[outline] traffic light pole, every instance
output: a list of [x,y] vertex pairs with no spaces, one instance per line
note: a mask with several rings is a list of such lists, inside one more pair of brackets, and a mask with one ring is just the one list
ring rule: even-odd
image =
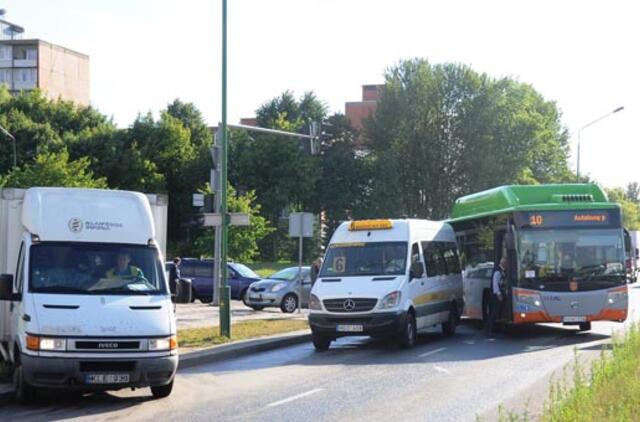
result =
[[227,160],[228,144],[227,121],[227,0],[222,0],[222,84],[221,91],[222,95],[221,148],[221,166],[220,183],[221,193],[220,197],[221,201],[220,212],[222,216],[222,223],[220,227],[221,236],[220,259],[219,271],[220,277],[220,305],[219,309],[220,321],[220,335],[226,337],[231,337],[230,310],[230,288],[228,284],[227,258],[228,254],[228,231],[229,223],[227,201]]

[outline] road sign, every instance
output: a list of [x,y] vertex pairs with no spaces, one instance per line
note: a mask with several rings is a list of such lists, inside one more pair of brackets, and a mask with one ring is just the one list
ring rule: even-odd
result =
[[197,193],[192,195],[192,205],[195,207],[204,207],[204,194]]
[[[229,213],[230,220],[229,224],[233,226],[248,226],[250,223],[250,218],[248,214],[242,213]],[[222,214],[218,213],[204,213],[204,226],[213,226],[217,227],[222,225]]]
[[313,225],[314,215],[311,213],[302,213],[299,212],[295,213],[291,213],[289,216],[289,237],[313,237]]

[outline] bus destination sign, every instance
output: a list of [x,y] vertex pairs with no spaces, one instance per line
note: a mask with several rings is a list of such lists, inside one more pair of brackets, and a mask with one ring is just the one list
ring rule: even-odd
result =
[[516,226],[520,228],[558,228],[581,227],[600,227],[613,228],[620,227],[620,212],[617,210],[587,210],[585,211],[552,211],[530,212],[521,212],[515,213],[514,218]]

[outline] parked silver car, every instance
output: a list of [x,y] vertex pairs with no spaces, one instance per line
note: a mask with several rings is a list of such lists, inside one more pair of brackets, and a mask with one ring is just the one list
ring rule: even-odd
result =
[[267,278],[257,282],[252,283],[249,287],[246,298],[246,305],[256,310],[260,310],[266,307],[279,307],[284,313],[292,313],[297,309],[299,300],[301,299],[301,306],[304,307],[308,306],[309,295],[312,286],[312,282],[310,278],[310,267],[302,267],[302,284],[300,284],[299,267],[288,267],[273,274]]

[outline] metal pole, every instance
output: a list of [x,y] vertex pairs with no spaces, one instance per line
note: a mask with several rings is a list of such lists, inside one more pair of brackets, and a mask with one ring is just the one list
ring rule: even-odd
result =
[[580,138],[582,129],[581,127],[578,131],[578,136],[577,155],[577,168],[576,172],[577,182],[581,181],[580,180],[580,144],[581,146]]
[[580,139],[581,131],[606,118],[620,111],[624,110],[624,106],[620,106],[610,112],[603,115],[581,127],[578,131],[577,159],[577,166],[576,175],[579,180],[580,174]]
[[228,141],[227,126],[227,0],[222,0],[222,99],[222,117],[221,126],[222,130],[221,157],[221,212],[222,216],[221,233],[220,276],[221,274],[220,287],[221,299],[219,311],[220,311],[220,336],[231,337],[230,310],[230,289],[228,285],[227,256],[228,225],[229,221],[227,209],[227,145]]
[[[221,249],[221,229],[217,226],[215,227],[214,250],[213,277],[213,296],[211,306],[219,306],[220,302],[220,275],[221,261],[220,257]],[[220,214],[221,202],[221,179],[218,174],[215,178],[215,174],[212,170],[210,183],[215,195],[215,212]],[[214,149],[221,144],[221,130],[219,124],[214,139]],[[216,169],[215,171],[219,171],[219,156],[212,152],[212,158],[215,162]]]
[[297,300],[298,313],[302,312],[301,311],[302,292],[303,292],[302,286],[303,280],[302,271],[303,249],[303,231],[304,223],[303,215],[301,212],[300,217],[300,225],[299,229],[300,229],[299,233],[300,235],[299,239],[298,270],[299,270],[298,275],[298,302]]

